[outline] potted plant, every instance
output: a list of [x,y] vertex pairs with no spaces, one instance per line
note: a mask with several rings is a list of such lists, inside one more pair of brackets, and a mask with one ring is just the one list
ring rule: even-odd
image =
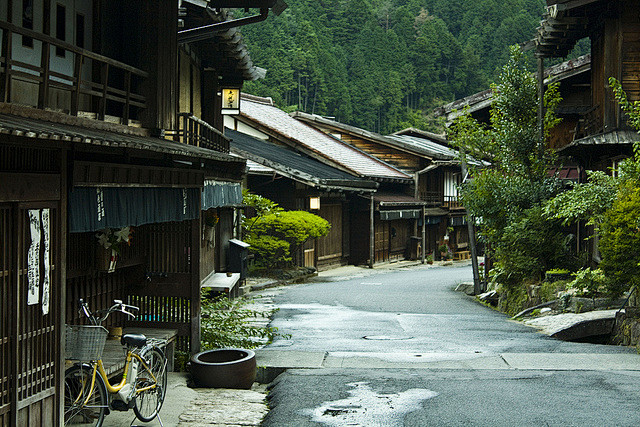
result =
[[431,251],[428,255],[427,253],[426,260],[427,264],[433,264],[434,260],[433,258],[433,254]]
[[449,248],[447,244],[443,244],[438,247],[439,252],[441,256],[441,259],[446,259],[448,258]]
[[208,248],[212,248],[214,244],[215,240],[215,227],[219,221],[219,218],[216,212],[206,214],[204,218],[203,236],[203,240],[207,243]]
[[96,234],[99,244],[97,269],[111,273],[115,271],[119,255],[121,254],[121,251],[125,244],[130,246],[132,237],[133,229],[129,226],[116,229],[106,228]]

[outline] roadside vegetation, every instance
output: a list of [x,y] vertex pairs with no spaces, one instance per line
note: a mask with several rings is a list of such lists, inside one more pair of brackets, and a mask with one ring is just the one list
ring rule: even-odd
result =
[[243,195],[243,203],[254,208],[256,214],[250,217],[244,216],[242,223],[244,240],[251,245],[249,250],[254,256],[254,264],[256,268],[268,270],[276,268],[286,268],[292,266],[293,254],[308,241],[327,235],[331,225],[326,220],[317,215],[304,211],[286,211],[276,203],[264,197],[245,191]]
[[[485,127],[466,114],[449,129],[449,137],[463,154],[489,160],[493,167],[471,170],[472,179],[462,185],[462,200],[469,214],[476,219],[479,235],[494,263],[489,278],[489,286],[499,294],[498,309],[513,315],[528,307],[555,300],[563,307],[578,311],[596,306],[596,298],[604,298],[610,301],[627,293],[640,279],[640,145],[634,145],[634,157],[623,162],[614,174],[597,171],[588,172],[588,182],[578,184],[565,184],[547,172],[547,167],[556,160],[553,152],[545,148],[549,132],[559,121],[555,115],[555,109],[561,100],[556,85],[550,85],[545,94],[544,138],[539,137],[537,83],[528,70],[522,52],[515,46],[510,49],[510,57],[492,88],[494,99],[491,111],[491,127]],[[628,101],[618,82],[612,79],[611,86],[616,98],[636,129],[640,129],[640,103]],[[578,222],[591,228],[592,251],[578,252],[575,231]]]

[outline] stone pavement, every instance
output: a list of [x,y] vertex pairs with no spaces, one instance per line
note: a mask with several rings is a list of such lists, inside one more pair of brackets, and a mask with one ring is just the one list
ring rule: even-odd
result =
[[[255,383],[252,390],[209,389],[188,387],[188,375],[184,373],[173,373],[168,374],[168,386],[167,393],[163,407],[160,412],[162,422],[165,427],[175,426],[190,427],[213,426],[259,426],[262,420],[268,411],[266,400],[266,385]],[[142,423],[137,420],[131,409],[127,412],[112,411],[104,420],[104,427],[155,426],[161,426],[160,421],[156,419],[149,423]]]

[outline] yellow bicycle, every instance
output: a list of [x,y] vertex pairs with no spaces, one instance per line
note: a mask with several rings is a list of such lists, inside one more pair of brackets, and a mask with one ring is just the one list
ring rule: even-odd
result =
[[94,313],[89,310],[87,303],[80,299],[80,309],[90,321],[91,325],[75,326],[67,326],[66,345],[67,359],[79,361],[65,371],[64,426],[74,425],[99,427],[110,410],[127,411],[132,408],[136,416],[141,422],[149,422],[158,416],[161,425],[159,413],[165,397],[167,378],[166,372],[167,360],[160,346],[163,340],[151,339],[139,334],[127,334],[122,337],[121,342],[126,353],[124,372],[119,383],[110,384],[102,360],[102,354],[108,331],[101,325],[112,312],[119,312],[135,317],[139,309],[116,299],[112,308]]

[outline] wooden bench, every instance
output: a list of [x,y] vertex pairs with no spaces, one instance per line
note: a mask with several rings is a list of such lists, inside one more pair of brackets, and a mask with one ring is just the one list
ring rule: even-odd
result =
[[230,298],[238,297],[240,293],[240,287],[237,286],[240,280],[240,273],[218,273],[213,273],[201,282],[201,290],[205,290],[224,293]]
[[453,259],[456,260],[460,260],[469,259],[470,257],[470,251],[458,251],[453,254]]
[[[178,330],[174,329],[165,329],[134,327],[128,327],[123,330],[123,334],[142,334],[149,338],[153,338],[165,340],[166,344],[162,348],[167,358],[167,370],[171,373],[174,369],[175,347],[176,338],[178,334]],[[108,376],[111,377],[121,373],[125,365],[125,353],[119,339],[107,339],[103,353],[103,363]]]

